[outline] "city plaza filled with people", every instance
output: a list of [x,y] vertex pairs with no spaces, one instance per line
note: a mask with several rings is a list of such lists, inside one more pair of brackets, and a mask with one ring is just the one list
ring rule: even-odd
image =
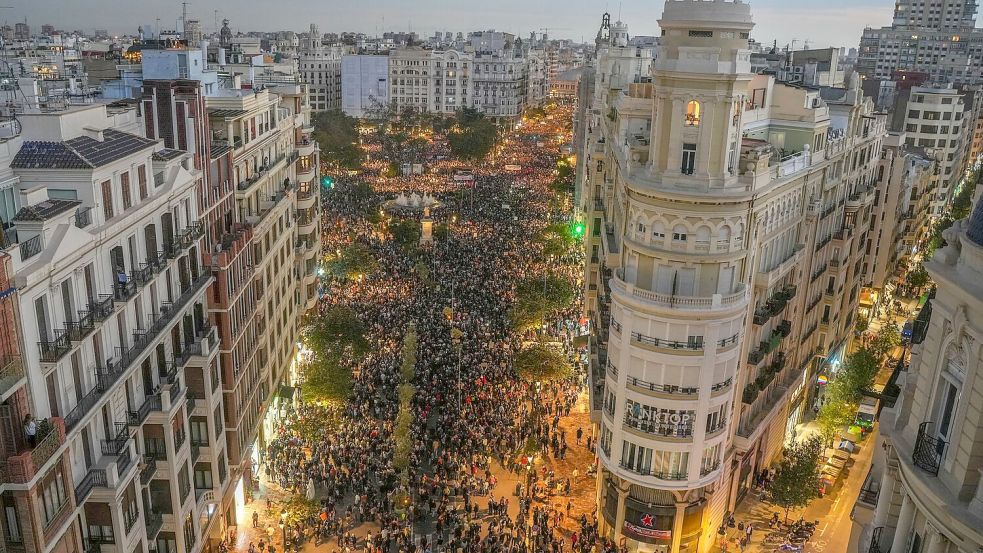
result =
[[[560,422],[576,404],[586,383],[586,349],[580,337],[588,331],[577,299],[566,311],[554,313],[538,328],[521,333],[514,332],[509,315],[517,282],[549,273],[566,278],[580,290],[581,244],[573,243],[565,255],[548,258],[534,238],[550,223],[571,222],[572,197],[558,202],[552,189],[562,142],[570,139],[570,107],[559,106],[508,135],[487,162],[474,164],[473,181],[457,182],[442,171],[387,178],[379,174],[377,162],[358,175],[339,175],[323,196],[323,251],[336,253],[356,242],[370,249],[378,263],[370,273],[353,278],[322,278],[320,313],[338,306],[350,307],[367,329],[368,354],[342,357],[354,376],[351,393],[343,405],[304,399],[286,415],[254,471],[263,487],[305,497],[314,508],[283,525],[286,544],[279,537],[249,542],[248,551],[309,550],[339,552],[615,552],[617,547],[598,538],[595,509],[575,511],[570,495],[572,476],[555,473],[550,462],[564,459],[574,447],[589,453],[593,445],[588,425],[567,431]],[[386,231],[402,217],[418,221],[424,213],[384,212],[381,222],[374,215],[398,193],[431,194],[442,203],[428,215],[448,230],[429,244],[408,249]],[[401,363],[404,334],[412,326],[417,338],[409,461],[406,470],[395,469],[395,422],[400,406]],[[534,340],[558,344],[574,368],[570,377],[532,383],[517,376],[511,360],[524,344]],[[446,142],[434,140],[430,161],[445,157]],[[592,460],[573,472],[584,481],[595,471]],[[284,508],[268,498],[265,507],[273,514]]]

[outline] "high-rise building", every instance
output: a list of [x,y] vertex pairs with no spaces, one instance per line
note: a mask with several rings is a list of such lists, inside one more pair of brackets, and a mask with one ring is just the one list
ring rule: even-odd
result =
[[983,329],[983,292],[980,288],[980,275],[983,271],[983,202],[978,201],[970,219],[957,222],[944,233],[947,245],[935,253],[925,266],[937,286],[936,294],[927,307],[931,313],[926,332],[914,335],[909,369],[902,374],[903,391],[898,403],[880,414],[881,447],[877,447],[868,489],[877,491],[877,498],[872,527],[870,551],[915,551],[938,552],[977,551],[983,548],[983,529],[978,522],[983,516],[983,490],[978,479],[983,465],[977,452],[983,443],[979,436],[983,428],[977,399],[983,391],[980,376],[980,346]]
[[301,81],[309,86],[312,109],[316,111],[337,110],[342,109],[342,55],[353,53],[351,47],[340,45],[323,46],[321,42],[321,36],[316,25],[312,23],[307,40],[302,41],[298,57],[298,71]]
[[598,38],[594,99],[583,153],[586,169],[583,204],[588,226],[586,296],[595,331],[590,342],[592,415],[599,436],[598,507],[602,535],[640,551],[711,551],[724,517],[750,489],[754,476],[774,460],[811,404],[817,378],[842,357],[857,308],[877,163],[886,121],[863,96],[856,76],[844,87],[803,88],[751,73],[748,37],[753,25],[749,4],[736,1],[667,0],[660,23],[662,34],[651,72],[628,44],[626,27],[606,22]]
[[924,72],[933,85],[972,84],[980,82],[983,77],[983,51],[974,46],[983,40],[983,32],[975,28],[977,0],[901,0],[895,4],[894,18],[891,27],[864,28],[855,68],[866,78],[891,79],[900,71]]
[[515,46],[510,41],[502,50],[493,52],[475,52],[472,65],[471,82],[471,106],[489,117],[504,119],[515,120],[521,116],[527,104],[529,73],[528,61],[523,55],[520,44]]

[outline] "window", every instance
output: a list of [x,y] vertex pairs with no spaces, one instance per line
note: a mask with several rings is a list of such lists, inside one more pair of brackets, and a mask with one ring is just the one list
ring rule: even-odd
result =
[[212,473],[210,469],[200,470],[196,469],[194,475],[194,485],[196,490],[201,489],[213,489],[212,477]]
[[650,474],[652,465],[652,450],[626,441],[624,441],[621,465],[626,468],[640,474]]
[[673,235],[672,239],[675,241],[686,241],[687,239],[687,235],[686,233],[678,232],[674,232]]
[[60,470],[44,487],[42,497],[43,501],[44,519],[46,524],[51,522],[65,502],[66,498],[63,476]]
[[692,100],[687,104],[685,116],[685,126],[698,126],[700,122],[701,107],[699,102]]
[[192,418],[190,421],[190,429],[192,442],[194,445],[207,446],[208,444],[207,422],[203,419],[199,418]]
[[123,210],[129,209],[132,205],[131,191],[130,190],[129,173],[123,173],[120,177],[121,182],[121,186],[123,206]]
[[713,32],[708,30],[688,30],[688,37],[710,38],[714,37],[713,36]]
[[146,165],[142,165],[138,167],[138,176],[139,196],[142,201],[148,197]]
[[682,149],[681,173],[687,175],[692,175],[695,169],[696,148],[696,144],[688,143],[684,143]]
[[700,336],[688,336],[687,345],[689,349],[702,349],[704,345],[704,338],[701,334]]
[[108,180],[101,183],[102,199],[105,219],[107,220],[111,219],[114,215],[112,191],[111,186],[111,182]]
[[679,452],[659,451],[655,453],[653,469],[654,473],[657,477],[668,479],[686,479],[688,472],[688,452]]

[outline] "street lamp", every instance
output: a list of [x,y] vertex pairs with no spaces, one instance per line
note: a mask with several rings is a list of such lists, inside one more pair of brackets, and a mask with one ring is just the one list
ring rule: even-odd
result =
[[283,545],[283,549],[284,553],[285,553],[287,548],[286,525],[285,523],[286,519],[286,511],[285,509],[281,511],[280,517],[280,521],[279,525],[281,529],[282,535]]

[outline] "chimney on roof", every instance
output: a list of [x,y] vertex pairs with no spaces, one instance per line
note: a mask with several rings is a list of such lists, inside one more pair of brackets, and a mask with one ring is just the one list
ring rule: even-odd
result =
[[103,142],[105,138],[104,135],[104,130],[92,127],[83,127],[83,133],[88,136],[100,142]]

